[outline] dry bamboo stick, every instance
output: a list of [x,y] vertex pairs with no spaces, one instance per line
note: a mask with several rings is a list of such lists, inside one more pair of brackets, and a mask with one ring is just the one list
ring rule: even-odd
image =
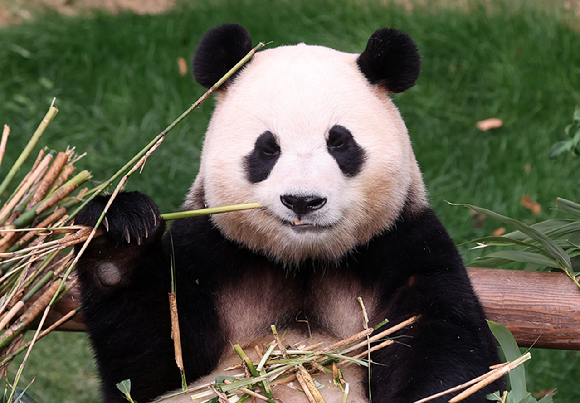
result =
[[365,341],[353,346],[346,349],[342,351],[342,354],[346,354],[350,352],[354,351],[360,348],[365,347],[370,343],[374,342],[395,332],[409,325],[414,323],[418,320],[418,316],[414,316],[396,325],[391,327],[380,333],[369,338],[369,340]]
[[8,328],[1,338],[6,339],[10,337],[24,327],[29,325],[48,305],[50,301],[56,292],[59,286],[59,282],[55,282],[46,290],[44,292],[39,299],[35,301],[28,311],[27,311],[20,317],[18,321],[13,324],[10,328]]
[[65,164],[69,161],[72,151],[68,151],[66,152],[59,152],[48,170],[39,184],[34,194],[30,200],[26,208],[27,210],[31,208],[40,202],[46,195],[62,170]]
[[75,190],[80,186],[77,184],[72,183],[61,187],[55,192],[39,206],[36,210],[37,215],[41,214],[46,211],[52,207]]
[[10,128],[9,126],[5,124],[3,129],[2,138],[0,144],[0,165],[1,165],[5,152],[8,137],[10,133]]
[[23,184],[32,174],[38,166],[44,157],[46,152],[46,150],[45,149],[41,149],[38,154],[34,162],[32,167],[19,184],[15,189],[13,193],[17,192]]
[[16,303],[4,317],[0,323],[0,331],[4,329],[4,328],[24,306],[24,302],[21,300]]
[[[18,288],[19,287],[15,286],[10,293],[4,300],[2,305],[0,308],[0,314],[4,312],[11,304],[12,300],[17,293],[18,292]],[[22,269],[22,270],[16,281],[16,283],[20,283],[25,277],[26,273],[26,270]]]
[[177,308],[176,295],[173,291],[172,293],[169,293],[170,310],[171,316],[171,337],[174,341],[174,345],[175,357],[176,363],[180,371],[184,371],[180,334],[180,331]]
[[[366,337],[372,333],[374,329],[370,328],[362,331],[356,334],[338,342],[328,346],[320,350],[315,351],[313,354],[320,355],[325,353],[336,349],[349,344]],[[366,345],[366,340],[365,343]]]
[[[352,358],[356,359],[360,359],[366,356],[370,353],[376,351],[394,343],[393,339],[384,341],[384,342],[374,346],[369,350],[363,352],[351,357]],[[352,361],[348,360],[344,360],[340,363],[352,363]]]
[[244,393],[249,395],[250,396],[263,401],[268,401],[268,398],[253,391],[247,388],[242,387],[238,389]]
[[4,221],[5,219],[14,208],[24,195],[27,190],[31,187],[34,182],[44,171],[52,159],[52,155],[47,155],[33,172],[23,184],[16,194],[11,199],[0,211],[0,221]]
[[61,173],[55,181],[49,192],[50,195],[52,193],[65,183],[76,169],[72,164],[67,164],[63,169]]
[[296,373],[296,377],[310,403],[326,403],[320,392],[316,386],[312,378],[306,369],[302,365],[298,365],[298,370]]
[[44,228],[48,227],[55,221],[59,219],[66,214],[67,210],[64,208],[58,208],[51,214],[47,218],[37,225],[37,230],[33,229],[24,235],[20,240],[21,245],[25,244],[31,239],[35,236],[42,232],[44,232]]

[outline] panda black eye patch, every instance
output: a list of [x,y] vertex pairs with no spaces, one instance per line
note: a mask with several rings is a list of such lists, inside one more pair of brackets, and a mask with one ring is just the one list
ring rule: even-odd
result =
[[252,183],[257,183],[266,180],[280,156],[281,151],[275,137],[270,131],[266,131],[259,136],[256,140],[253,151],[245,157],[245,167],[248,180]]
[[344,127],[339,125],[334,125],[329,131],[327,143],[327,149],[331,156],[335,159],[344,175],[348,177],[353,177],[359,173],[365,161],[365,152],[357,143],[349,130]]

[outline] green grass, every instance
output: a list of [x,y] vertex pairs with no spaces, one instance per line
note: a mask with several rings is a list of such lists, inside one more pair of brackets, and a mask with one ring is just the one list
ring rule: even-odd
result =
[[[467,10],[441,8],[433,12],[416,7],[412,13],[396,6],[379,6],[370,1],[355,5],[349,2],[297,0],[277,3],[262,1],[216,1],[156,16],[98,15],[91,19],[44,15],[32,24],[13,26],[0,30],[0,122],[9,124],[12,130],[8,154],[0,172],[3,176],[56,95],[60,111],[41,143],[59,151],[70,144],[89,155],[76,166],[91,169],[96,180],[105,180],[204,92],[190,77],[179,76],[176,59],[182,57],[189,59],[198,39],[209,27],[222,22],[239,22],[247,27],[256,41],[274,41],[274,45],[303,42],[320,44],[351,52],[361,52],[374,29],[389,26],[405,30],[416,40],[423,56],[422,74],[415,88],[395,97],[408,126],[435,210],[458,244],[486,234],[500,225],[489,221],[480,229],[474,228],[469,210],[448,205],[446,201],[476,204],[527,222],[545,219],[554,215],[550,208],[558,196],[579,201],[578,173],[579,159],[548,160],[548,150],[553,143],[564,138],[563,128],[571,122],[575,105],[580,105],[580,35],[567,26],[563,15],[507,0],[494,2],[491,12],[472,2]],[[208,102],[171,133],[160,150],[148,161],[143,174],[132,177],[127,187],[149,193],[165,212],[176,211],[196,173],[202,138],[213,103]],[[97,385],[93,375],[79,374],[75,368],[94,368],[81,335],[58,335],[39,343],[27,371],[27,379],[38,373],[34,389],[40,402],[59,401],[96,402]],[[529,369],[531,390],[559,388],[556,403],[580,402],[580,392],[572,381],[580,378],[580,357],[577,352],[534,350]],[[492,132],[479,132],[475,122],[490,117],[502,118],[505,126]],[[543,205],[541,216],[535,217],[518,203],[526,193]],[[467,260],[475,257],[474,252],[463,250]],[[69,351],[68,344],[79,346]]]

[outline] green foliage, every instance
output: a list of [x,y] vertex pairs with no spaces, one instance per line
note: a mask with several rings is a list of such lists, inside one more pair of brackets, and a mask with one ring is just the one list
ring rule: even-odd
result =
[[580,287],[576,277],[580,272],[580,215],[580,204],[564,199],[558,198],[555,209],[572,216],[568,219],[546,220],[530,226],[517,220],[498,214],[486,209],[470,205],[465,206],[505,224],[515,227],[517,231],[497,237],[489,236],[470,241],[479,244],[479,249],[490,246],[507,247],[516,247],[520,250],[504,250],[490,253],[468,264],[470,266],[491,268],[507,265],[513,262],[525,263],[530,270],[558,268],[565,272],[571,280]]
[[116,384],[116,386],[130,403],[137,403],[132,399],[131,394],[131,381],[130,379],[126,379],[121,382]]
[[574,114],[573,123],[565,127],[565,133],[569,138],[568,140],[560,141],[556,142],[552,147],[549,154],[550,158],[555,158],[567,152],[571,153],[574,157],[580,155],[580,108],[577,107]]
[[[558,157],[565,153],[569,153],[577,157],[580,153],[580,108],[577,107],[574,114],[573,118],[574,122],[565,128],[565,134],[570,138],[567,140],[559,141],[554,144],[550,150],[549,155],[551,159],[557,158]],[[577,183],[580,184],[580,178]]]

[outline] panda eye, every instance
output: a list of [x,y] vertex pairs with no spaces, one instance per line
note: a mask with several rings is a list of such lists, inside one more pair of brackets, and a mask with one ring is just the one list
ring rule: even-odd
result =
[[280,154],[280,148],[274,136],[271,132],[266,132],[257,139],[255,146],[255,149],[259,156],[264,158],[269,159],[276,157]]
[[352,134],[345,128],[341,126],[333,126],[329,132],[329,136],[327,142],[327,147],[330,151],[339,152],[348,150],[350,141],[352,138]]
[[366,159],[365,152],[358,144],[349,130],[343,126],[335,125],[329,131],[327,142],[327,149],[330,155],[335,159],[343,173],[348,177],[353,177],[359,173]]
[[274,157],[280,154],[280,148],[274,141],[273,143],[265,144],[260,148],[260,152],[263,156],[268,157]]

